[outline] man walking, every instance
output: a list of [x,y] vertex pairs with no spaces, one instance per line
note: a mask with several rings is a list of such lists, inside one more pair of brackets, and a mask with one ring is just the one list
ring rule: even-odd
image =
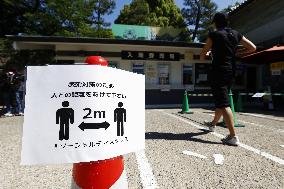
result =
[[[239,144],[239,140],[235,133],[233,115],[230,107],[228,95],[228,91],[231,87],[233,79],[235,72],[235,61],[236,53],[240,55],[245,53],[245,54],[253,52],[256,50],[256,46],[250,41],[243,36],[238,32],[232,29],[227,27],[228,23],[227,16],[222,13],[216,13],[213,19],[216,31],[210,33],[202,50],[200,56],[200,60],[204,61],[207,53],[211,50],[212,54],[212,69],[209,74],[209,79],[211,84],[211,88],[214,99],[216,109],[215,110],[215,116],[212,122],[204,122],[209,128],[210,131],[214,131],[216,125],[221,117],[222,115],[229,130],[230,134],[223,139],[222,140],[223,143],[236,146]],[[237,47],[240,43],[245,49],[245,51],[237,52]]]

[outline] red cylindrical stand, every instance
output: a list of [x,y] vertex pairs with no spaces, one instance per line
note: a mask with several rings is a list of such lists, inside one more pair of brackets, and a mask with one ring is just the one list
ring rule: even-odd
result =
[[[121,176],[124,169],[123,158],[122,156],[119,156],[114,158],[92,162],[88,162],[74,163],[73,166],[73,180],[78,187],[84,189],[93,189],[91,188],[100,189],[109,189]],[[108,66],[108,62],[103,58],[99,56],[89,56],[85,61],[85,63],[91,64],[95,65]]]
[[88,162],[74,163],[73,166],[73,179],[77,186],[83,189],[89,189],[93,188],[98,189],[109,189],[120,177],[124,169],[123,158],[122,156],[121,156],[110,159],[93,162]]

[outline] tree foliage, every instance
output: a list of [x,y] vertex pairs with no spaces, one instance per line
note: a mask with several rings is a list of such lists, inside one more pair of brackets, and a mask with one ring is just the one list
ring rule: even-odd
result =
[[171,26],[177,28],[184,28],[185,26],[184,20],[180,10],[175,4],[173,0],[133,0],[129,5],[125,5],[121,11],[118,17],[115,21],[116,24],[142,25],[149,26],[167,27]]
[[96,24],[97,28],[101,28],[101,26],[110,26],[110,23],[106,22],[103,17],[103,15],[109,15],[113,13],[113,9],[114,9],[116,5],[115,0],[97,0],[94,2],[93,11],[93,15],[92,19],[94,20],[94,24]]
[[6,66],[21,67],[27,64],[34,63],[51,63],[54,59],[54,52],[47,50],[31,50],[17,51],[12,48],[11,43],[5,39],[5,35],[16,35],[21,33],[25,35],[61,36],[75,37],[90,37],[113,38],[112,31],[105,26],[110,25],[103,20],[104,15],[111,14],[115,6],[115,0],[78,0],[74,1],[70,0],[0,0],[0,22],[1,26],[0,31],[0,55],[1,61],[3,60],[7,61]]
[[111,14],[115,6],[115,0],[78,0],[74,1],[66,0],[51,0],[53,1],[45,0],[4,0],[0,2],[1,17],[0,20],[2,26],[0,31],[2,37],[7,34],[16,34],[21,33],[37,35],[43,35],[48,36],[52,35],[71,36],[87,36],[94,37],[99,36],[108,37],[112,37],[110,30],[104,31],[106,30],[105,26],[109,25],[103,18],[104,15]]
[[214,15],[217,11],[217,5],[213,2],[210,0],[184,0],[184,6],[187,7],[182,9],[182,13],[186,21],[187,26],[191,27],[190,31],[192,38],[193,42],[197,37],[200,42],[204,41],[206,37],[204,37],[208,34],[208,30]]
[[6,63],[4,67],[8,69],[11,68],[18,70],[22,70],[24,69],[26,65],[39,65],[50,64],[54,62],[55,60],[55,52],[52,50],[45,49],[31,50],[14,50],[12,44],[13,43],[9,40],[4,38],[0,38],[0,61],[4,60],[4,61],[0,63]]
[[28,14],[33,14],[38,8],[40,4],[40,0],[1,0],[0,3],[0,26],[1,24],[0,31],[0,37],[4,37],[6,34],[10,34],[14,35],[23,32],[27,21],[25,17],[25,14],[30,13]]
[[[42,2],[38,10],[35,14],[25,14],[28,20],[29,25],[26,29],[27,33],[32,33],[44,35],[51,35],[74,36],[83,36],[96,37],[97,35],[105,37],[111,37],[109,32],[105,32],[101,26],[107,25],[106,24],[103,19],[103,15],[111,13],[115,5],[114,1],[102,0],[78,0],[74,1],[66,0],[61,0],[47,1]],[[111,7],[107,5],[112,4]]]

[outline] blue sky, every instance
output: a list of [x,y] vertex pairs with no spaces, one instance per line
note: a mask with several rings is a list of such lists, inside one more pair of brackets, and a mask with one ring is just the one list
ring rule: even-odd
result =
[[[116,8],[112,14],[110,15],[104,16],[104,17],[108,23],[109,21],[112,24],[114,21],[118,16],[121,10],[123,9],[124,5],[131,4],[129,3],[133,0],[116,0]],[[213,0],[218,6],[218,10],[222,10],[224,8],[228,7],[230,5],[235,3],[236,2],[243,2],[243,0]],[[175,0],[175,1],[177,5],[180,9],[183,8],[183,4],[184,0]]]

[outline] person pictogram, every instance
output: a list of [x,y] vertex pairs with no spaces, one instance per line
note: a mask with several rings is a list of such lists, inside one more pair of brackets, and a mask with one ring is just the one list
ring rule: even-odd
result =
[[124,127],[123,125],[125,121],[126,123],[126,109],[122,108],[123,104],[124,103],[120,102],[118,104],[118,109],[117,107],[114,111],[114,122],[117,122],[117,136],[123,136],[124,134]]
[[58,109],[56,112],[56,124],[60,124],[59,136],[59,140],[64,140],[62,139],[68,140],[69,138],[69,124],[73,124],[74,122],[74,110],[71,108],[66,108],[69,107],[69,102],[67,101],[63,101],[62,104],[63,108]]

